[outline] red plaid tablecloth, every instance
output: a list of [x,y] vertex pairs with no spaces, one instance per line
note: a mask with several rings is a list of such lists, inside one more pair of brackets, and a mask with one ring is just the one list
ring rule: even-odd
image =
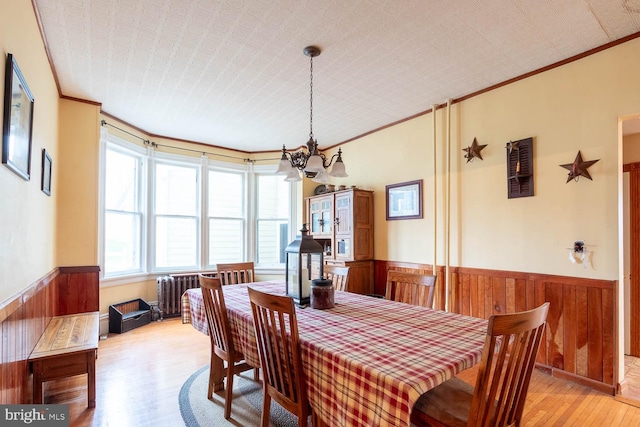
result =
[[[330,426],[409,426],[411,410],[420,395],[478,362],[481,356],[487,325],[485,320],[344,292],[335,292],[336,306],[331,310],[297,309],[297,315],[304,369],[307,377],[308,394],[311,405],[323,421]],[[259,362],[247,286],[275,294],[284,294],[283,282],[258,282],[246,285],[224,286],[225,300],[236,343],[251,366],[259,366]],[[202,307],[202,295],[200,289],[189,289],[183,299],[183,320],[188,310],[192,325],[204,333],[208,333]]]

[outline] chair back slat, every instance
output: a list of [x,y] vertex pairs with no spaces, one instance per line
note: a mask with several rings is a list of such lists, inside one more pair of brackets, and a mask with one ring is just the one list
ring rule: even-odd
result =
[[342,267],[340,266],[326,265],[323,267],[324,273],[326,278],[332,281],[335,290],[344,291],[348,291],[348,282],[349,268],[348,266]]
[[230,360],[229,354],[233,354],[234,350],[233,338],[230,330],[224,298],[222,291],[222,286],[219,278],[207,277],[199,274],[199,279],[202,293],[206,317],[210,333],[209,334],[211,340],[214,345],[216,353],[225,360]]
[[254,262],[243,262],[241,263],[225,263],[217,264],[216,269],[222,285],[238,284],[245,283],[250,283],[255,281]]
[[385,299],[416,305],[433,308],[434,292],[436,281],[436,275],[389,270],[387,276]]
[[527,392],[536,358],[544,333],[549,303],[545,303],[535,309],[519,313],[490,316],[485,344],[477,378],[468,421],[468,427],[480,427],[517,425],[522,416]]
[[291,297],[267,294],[250,287],[248,289],[253,315],[259,354],[263,371],[265,392],[272,396],[279,404],[289,411],[295,414],[304,414],[304,421],[309,413],[305,379],[302,367],[297,321],[294,303]]

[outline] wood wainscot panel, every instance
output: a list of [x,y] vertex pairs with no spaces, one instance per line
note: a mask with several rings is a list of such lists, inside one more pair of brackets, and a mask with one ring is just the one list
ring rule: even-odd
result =
[[63,311],[85,312],[99,310],[99,281],[98,276],[99,268],[95,266],[87,267],[63,267],[55,269],[6,301],[0,302],[0,404],[22,404],[31,402],[31,385],[27,359],[52,317]]
[[0,311],[0,373],[0,404],[18,404],[30,401],[29,373],[27,359],[30,353],[52,315],[52,311],[54,307],[52,290],[55,286],[58,269],[54,270],[2,304]]
[[572,379],[611,394],[615,394],[617,365],[617,326],[616,321],[617,281],[601,280],[517,272],[464,268],[452,268],[449,305],[451,311],[476,317],[488,318],[492,314],[509,313],[531,309],[545,302],[551,302],[547,319],[546,336],[537,357],[538,364],[554,375]]
[[75,314],[87,312],[99,311],[99,272],[100,270],[98,266],[82,266],[78,267],[60,267],[60,276],[58,282],[58,299],[56,316],[62,315]]

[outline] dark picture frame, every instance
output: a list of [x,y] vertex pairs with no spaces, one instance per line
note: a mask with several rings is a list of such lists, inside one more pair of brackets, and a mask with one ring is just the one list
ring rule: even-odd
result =
[[6,60],[5,79],[4,106],[2,163],[25,180],[30,180],[31,153],[34,103],[34,99],[13,55],[9,53]]
[[416,180],[401,183],[388,185],[385,187],[386,195],[386,220],[417,219],[423,218],[423,201],[422,196],[423,190],[422,188],[423,180]]
[[52,165],[52,160],[49,154],[46,149],[42,149],[42,168],[41,189],[46,195],[51,196],[51,187]]

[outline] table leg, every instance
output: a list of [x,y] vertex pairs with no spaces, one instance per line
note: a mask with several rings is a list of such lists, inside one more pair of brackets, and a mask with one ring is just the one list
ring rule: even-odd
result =
[[312,408],[311,412],[312,418],[312,426],[315,427],[329,427],[318,415],[316,411]]

